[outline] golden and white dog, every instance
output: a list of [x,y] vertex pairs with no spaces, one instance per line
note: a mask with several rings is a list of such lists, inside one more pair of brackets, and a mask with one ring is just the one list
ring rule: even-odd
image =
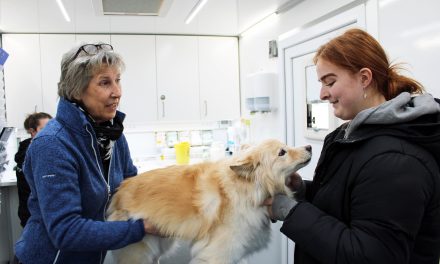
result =
[[264,200],[280,192],[291,196],[292,192],[287,185],[301,178],[294,172],[307,164],[311,157],[311,146],[291,148],[276,140],[267,140],[256,146],[251,146],[234,156],[215,162],[207,162],[191,165],[172,166],[146,172],[124,181],[113,198],[108,211],[109,215],[108,220],[112,221],[143,218],[152,223],[165,237],[146,235],[142,241],[116,251],[114,255],[119,263],[157,263],[158,259],[172,248],[176,240],[191,240],[191,263],[228,264],[238,263],[242,258],[267,246],[270,240],[270,221],[266,207],[262,206]]

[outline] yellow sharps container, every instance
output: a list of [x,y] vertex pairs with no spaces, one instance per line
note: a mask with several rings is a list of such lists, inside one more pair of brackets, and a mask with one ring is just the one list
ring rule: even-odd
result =
[[190,143],[188,142],[181,142],[174,145],[176,157],[176,163],[179,165],[189,164],[190,156]]

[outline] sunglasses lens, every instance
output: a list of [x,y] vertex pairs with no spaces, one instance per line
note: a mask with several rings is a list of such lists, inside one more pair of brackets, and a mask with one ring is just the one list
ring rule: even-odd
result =
[[105,51],[113,51],[113,47],[109,44],[100,44],[100,48]]
[[84,44],[83,49],[87,54],[92,55],[96,54],[98,50],[98,49],[95,45],[91,44],[87,44],[89,45],[85,45]]

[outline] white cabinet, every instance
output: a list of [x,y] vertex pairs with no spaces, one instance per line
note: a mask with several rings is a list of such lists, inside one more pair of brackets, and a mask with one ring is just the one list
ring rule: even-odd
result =
[[177,36],[157,36],[156,42],[157,58],[157,79],[159,114],[159,119],[176,121],[185,120],[207,120],[211,121],[229,119],[235,119],[240,117],[238,46],[237,38],[227,37],[199,37]]
[[208,120],[228,120],[235,119],[240,117],[240,107],[238,49],[238,42],[237,38],[229,37],[199,37],[199,74],[201,119]]
[[68,34],[3,34],[3,47],[10,55],[4,69],[5,77],[6,106],[8,125],[22,128],[26,115],[35,111],[44,111],[55,116],[58,99],[58,87],[62,55],[80,43],[90,43],[103,42],[112,44],[116,52],[122,55],[127,68],[122,74],[122,97],[120,109],[127,114],[126,124],[140,125],[158,121],[197,121],[204,120],[213,121],[239,118],[240,114],[239,98],[238,55],[237,39],[232,37],[162,36],[140,35]]
[[58,83],[60,79],[61,71],[61,62],[63,54],[69,51],[74,46],[75,40],[75,35],[71,34],[67,34],[63,35],[59,34],[55,35],[49,34],[42,34],[40,37],[41,70],[42,82],[42,92],[43,110],[55,117],[59,98],[58,93]]
[[198,38],[193,36],[156,36],[157,76],[158,106],[159,120],[173,121],[196,120],[200,119],[198,61]]
[[22,128],[24,120],[27,114],[33,113],[35,111],[43,111],[40,57],[39,35],[35,34],[3,34],[2,39],[3,45],[3,49],[9,53],[9,57],[4,68],[6,107],[7,125]]
[[155,39],[155,36],[147,35],[112,35],[111,42],[115,52],[119,53],[123,58],[126,67],[121,76],[122,92],[122,97],[120,105],[120,109],[127,115],[125,121],[126,124],[140,124],[157,120],[157,102],[156,79]]
[[43,111],[55,116],[58,102],[58,84],[60,76],[61,64],[62,55],[68,51],[78,43],[85,42],[94,43],[100,41],[110,43],[110,35],[91,35],[85,34],[81,35],[65,34],[3,34],[3,47],[10,55],[4,69],[7,121],[8,125],[21,128],[23,127],[23,122],[27,115],[36,111]]

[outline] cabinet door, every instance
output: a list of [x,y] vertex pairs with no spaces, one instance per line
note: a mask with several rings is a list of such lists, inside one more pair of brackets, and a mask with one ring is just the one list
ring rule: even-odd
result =
[[237,38],[227,37],[199,37],[199,72],[201,104],[201,119],[212,120],[228,120],[235,119],[240,117],[239,76],[238,53],[238,42]]
[[42,104],[41,74],[40,57],[39,34],[3,34],[2,38],[3,42],[3,49],[9,53],[9,57],[4,68],[6,106],[7,125],[22,128],[24,120],[28,114],[38,111],[43,111]]
[[200,120],[198,69],[198,38],[191,36],[156,36],[157,73],[158,107],[159,119],[168,121],[195,120]]
[[71,34],[62,35],[60,34],[42,34],[40,37],[41,65],[42,87],[42,93],[43,111],[55,116],[59,97],[58,94],[58,83],[60,79],[61,69],[61,61],[63,54],[69,51],[74,46],[75,40],[75,35]]
[[125,124],[140,124],[157,120],[157,102],[156,79],[155,39],[155,36],[141,35],[113,35],[111,38],[111,43],[114,47],[114,51],[118,53],[123,57],[125,64],[125,71],[121,74],[122,93],[122,97],[120,105],[120,110],[127,114]]

